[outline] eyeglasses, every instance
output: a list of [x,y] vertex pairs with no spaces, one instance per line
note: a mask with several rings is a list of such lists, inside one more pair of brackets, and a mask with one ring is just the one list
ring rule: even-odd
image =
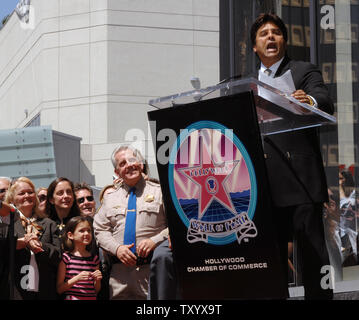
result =
[[47,197],[46,195],[39,195],[38,197],[40,202],[46,201]]
[[88,202],[94,201],[94,197],[92,196],[88,196],[86,197],[82,197],[77,199],[77,202],[80,204],[84,203],[85,199],[86,198]]
[[9,189],[6,188],[2,188],[4,189],[0,189],[0,193],[4,193]]

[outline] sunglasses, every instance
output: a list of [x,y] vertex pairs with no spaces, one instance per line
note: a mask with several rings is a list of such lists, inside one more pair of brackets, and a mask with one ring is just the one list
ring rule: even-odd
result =
[[0,193],[4,193],[9,189],[6,188],[2,188],[4,189],[0,189]]
[[45,195],[39,195],[38,197],[40,202],[42,202],[46,200],[47,198],[47,196]]
[[88,196],[86,197],[82,197],[77,199],[77,202],[80,204],[84,203],[85,199],[86,198],[88,202],[94,201],[94,197],[92,196]]

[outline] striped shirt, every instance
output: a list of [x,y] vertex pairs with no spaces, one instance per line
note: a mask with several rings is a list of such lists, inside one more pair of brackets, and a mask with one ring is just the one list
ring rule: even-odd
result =
[[[77,275],[83,271],[93,272],[98,269],[99,263],[99,259],[97,255],[93,255],[88,257],[81,257],[75,256],[70,253],[63,253],[63,257],[62,260],[66,266],[65,282]],[[66,297],[65,300],[96,300],[96,293],[94,285],[94,279],[83,281],[79,281],[72,286],[69,290],[65,292]]]

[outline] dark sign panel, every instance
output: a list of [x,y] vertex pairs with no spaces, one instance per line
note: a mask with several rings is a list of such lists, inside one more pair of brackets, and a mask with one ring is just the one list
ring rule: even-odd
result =
[[[261,138],[259,132],[253,97],[250,91],[237,95],[198,102],[186,105],[149,112],[149,120],[156,121],[155,137],[167,130],[174,130],[177,138],[173,141],[156,141],[157,163],[168,220],[174,256],[184,299],[224,299],[281,298],[285,296],[286,288],[281,273],[276,239],[272,216],[270,196],[265,168]],[[168,147],[166,153],[168,161],[163,161],[164,146]]]

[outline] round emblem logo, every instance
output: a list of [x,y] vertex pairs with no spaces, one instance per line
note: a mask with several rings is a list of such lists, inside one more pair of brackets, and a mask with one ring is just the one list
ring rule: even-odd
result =
[[170,152],[169,175],[169,183],[172,200],[179,216],[187,228],[187,241],[191,243],[199,241],[203,241],[216,245],[222,245],[236,241],[240,243],[256,236],[257,230],[253,222],[257,199],[257,186],[254,168],[248,153],[240,140],[234,135],[233,131],[216,122],[210,121],[201,121],[192,124],[181,132]]

